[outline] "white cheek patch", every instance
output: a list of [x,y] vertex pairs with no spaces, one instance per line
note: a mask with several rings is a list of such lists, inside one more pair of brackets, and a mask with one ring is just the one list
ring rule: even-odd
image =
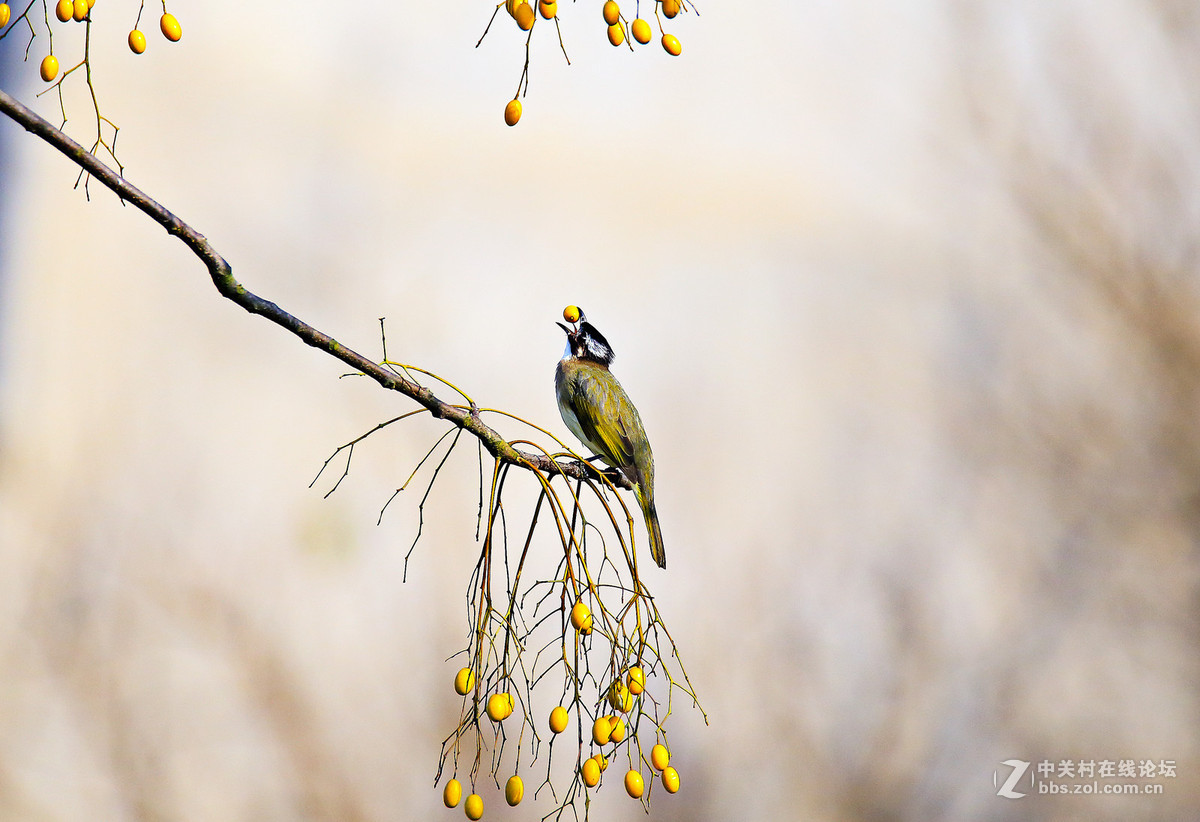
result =
[[611,349],[590,337],[585,338],[587,348],[590,355],[601,362],[610,361],[614,358]]

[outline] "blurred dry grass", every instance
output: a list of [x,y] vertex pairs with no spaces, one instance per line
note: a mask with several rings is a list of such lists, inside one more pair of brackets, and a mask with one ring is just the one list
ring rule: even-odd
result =
[[[99,42],[130,176],[206,233],[248,285],[362,351],[377,351],[376,317],[389,316],[389,352],[455,379],[483,401],[556,426],[550,379],[562,336],[551,323],[566,302],[580,302],[617,348],[617,372],[638,403],[655,446],[671,571],[651,579],[714,724],[682,710],[672,720],[684,791],[654,804],[654,819],[1186,820],[1200,804],[1197,698],[1197,541],[1200,536],[1200,327],[1195,255],[1200,199],[1200,17],[1188,2],[930,2],[884,7],[860,2],[713,7],[679,25],[683,59],[615,58],[581,8],[567,34],[575,66],[536,51],[533,93],[517,130],[497,125],[520,59],[512,37],[470,50],[486,12],[464,7],[411,8],[402,29],[305,5],[283,21],[237,3],[192,10],[181,48],[152,50],[142,64]],[[398,499],[378,528],[375,514],[439,429],[418,423],[362,449],[348,483],[327,501],[305,485],[335,445],[396,412],[396,404],[272,329],[223,305],[178,245],[102,195],[85,204],[58,156],[16,138],[15,229],[5,243],[0,388],[0,818],[19,820],[409,819],[443,814],[431,785],[439,743],[455,722],[447,656],[462,645],[461,589],[474,556],[475,457],[466,453],[435,494],[407,586],[398,581],[415,522],[415,502]],[[1008,759],[1175,759],[1163,796],[997,798],[991,779]],[[593,807],[594,819],[638,818],[641,811],[610,786]],[[536,803],[487,818],[539,819]]]

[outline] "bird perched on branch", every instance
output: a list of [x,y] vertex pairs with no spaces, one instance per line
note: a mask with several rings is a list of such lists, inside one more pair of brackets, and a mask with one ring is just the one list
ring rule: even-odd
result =
[[659,567],[666,568],[665,552],[653,497],[654,471],[653,454],[638,411],[609,368],[615,356],[607,341],[576,306],[568,306],[563,315],[571,327],[557,323],[567,334],[566,350],[556,369],[555,380],[558,406],[564,422],[577,438],[612,467],[618,469],[629,479],[645,520],[652,557]]

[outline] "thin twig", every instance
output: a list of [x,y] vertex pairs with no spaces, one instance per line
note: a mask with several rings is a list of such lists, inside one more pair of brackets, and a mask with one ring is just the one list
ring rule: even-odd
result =
[[545,455],[532,454],[518,450],[492,428],[481,421],[477,411],[443,402],[431,390],[348,348],[329,335],[309,325],[272,302],[251,292],[234,277],[231,267],[202,234],[139,189],[57,128],[4,91],[0,89],[0,112],[59,151],[123,200],[132,204],[186,245],[203,263],[219,293],[250,313],[259,315],[289,331],[309,345],[327,353],[373,379],[383,387],[406,395],[427,409],[435,417],[444,419],[475,436],[493,457],[504,463],[542,472],[550,476],[558,474],[583,479],[591,473],[590,469],[576,462],[558,462]]

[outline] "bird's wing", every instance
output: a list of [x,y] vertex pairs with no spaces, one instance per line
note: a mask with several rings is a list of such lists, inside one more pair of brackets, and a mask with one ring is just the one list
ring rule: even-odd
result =
[[592,375],[580,374],[579,381],[580,394],[588,397],[587,402],[577,401],[571,403],[573,411],[585,437],[585,442],[614,467],[621,469],[633,468],[634,463],[634,444],[631,434],[636,436],[636,432],[629,432],[618,420],[625,420],[640,428],[636,410],[615,378],[610,378],[607,385]]

